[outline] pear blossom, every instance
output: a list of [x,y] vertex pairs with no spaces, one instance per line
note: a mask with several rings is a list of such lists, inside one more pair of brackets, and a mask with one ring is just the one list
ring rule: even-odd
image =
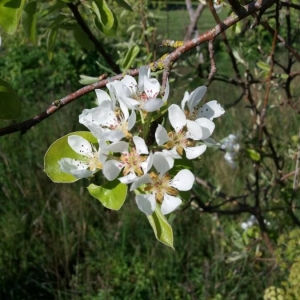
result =
[[135,199],[139,209],[147,215],[151,215],[155,211],[157,203],[161,205],[160,207],[162,214],[166,215],[174,211],[183,202],[178,196],[180,191],[187,191],[192,188],[195,178],[191,171],[184,169],[178,172],[177,175],[172,178],[168,171],[173,167],[172,161],[167,159],[163,154],[159,154],[157,155],[153,155],[153,164],[158,173],[152,171],[150,174],[146,174],[140,177],[132,184],[130,189],[131,191],[138,188],[143,185],[146,186],[142,189],[147,193],[143,194],[138,194]]
[[[195,140],[200,140],[203,136],[203,132],[201,128],[196,122],[188,120],[183,112],[178,105],[173,104],[168,108],[169,114],[169,119],[172,127],[174,128],[175,132],[172,131],[168,133],[164,127],[159,124],[157,128],[155,134],[156,141],[159,146],[163,146],[166,148],[163,152],[174,158],[180,158],[183,154],[183,150],[185,150],[186,157],[189,159],[193,159],[203,154],[207,147],[206,145],[202,145],[196,146]],[[206,138],[210,135],[206,134],[204,137]]]
[[201,106],[199,106],[199,104],[205,94],[207,90],[207,86],[200,86],[194,91],[190,94],[187,92],[185,92],[184,97],[181,103],[181,107],[183,111],[185,109],[185,105],[187,105],[188,109],[187,116],[188,119],[197,121],[200,125],[202,121],[202,118],[207,118],[207,119],[212,121],[213,119],[218,117],[222,115],[225,111],[224,110],[219,103],[215,100],[210,101]]
[[79,179],[82,178],[87,178],[92,176],[96,172],[102,168],[102,163],[100,162],[99,153],[96,149],[94,145],[93,145],[88,141],[82,137],[77,135],[72,135],[68,137],[68,143],[71,148],[77,153],[83,157],[81,159],[63,158],[58,162],[60,166],[60,170],[63,172],[68,173]]
[[96,90],[98,101],[99,106],[95,108],[83,111],[79,118],[79,122],[85,125],[93,134],[98,140],[102,139],[113,142],[118,141],[125,137],[129,138],[133,136],[128,132],[134,127],[136,120],[136,115],[133,109],[130,116],[127,107],[123,105],[117,109],[115,100],[111,98],[107,93],[101,90]]
[[124,104],[130,109],[135,109],[139,110],[141,109],[148,112],[152,112],[158,110],[167,100],[169,93],[169,83],[167,82],[165,93],[162,99],[156,97],[160,94],[160,84],[156,78],[150,78],[150,69],[146,67],[142,67],[140,68],[138,84],[134,77],[127,75],[120,81],[113,81],[107,85],[115,96],[120,102]]
[[118,177],[119,181],[123,183],[128,184],[136,180],[136,179],[149,171],[152,165],[152,153],[149,154],[148,149],[144,140],[137,136],[133,136],[133,142],[135,146],[128,150],[129,144],[123,141],[115,142],[105,147],[105,151],[110,152],[117,153],[121,153],[120,157],[114,157],[114,159],[105,159],[110,157],[110,155],[106,155],[106,158],[101,160],[103,163],[103,173],[106,178],[111,181],[115,179],[119,176],[121,170],[123,169],[123,177]]

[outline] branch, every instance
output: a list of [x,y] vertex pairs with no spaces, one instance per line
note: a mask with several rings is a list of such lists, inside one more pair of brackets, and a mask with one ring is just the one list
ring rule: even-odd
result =
[[[244,6],[245,11],[239,16],[232,14],[226,19],[222,23],[218,24],[213,28],[193,39],[183,43],[172,52],[170,54],[163,57],[151,65],[152,72],[160,68],[165,70],[164,78],[167,78],[167,72],[169,72],[172,67],[173,63],[177,61],[181,56],[197,46],[207,41],[213,40],[220,34],[241,20],[251,15],[255,12],[261,9],[266,9],[273,5],[277,0],[261,0],[259,1],[254,1],[249,4]],[[32,127],[56,112],[63,107],[84,95],[90,92],[97,88],[103,88],[108,82],[108,80],[103,80],[96,83],[86,86],[67,96],[61,99],[56,101],[48,107],[48,109],[26,121],[14,124],[0,129],[0,136],[2,136],[20,131],[23,134]],[[133,76],[138,76],[139,70],[137,69],[127,70],[126,74]],[[74,14],[78,12],[77,8],[72,3],[68,3],[70,9],[74,10]],[[123,78],[123,74],[118,75],[114,76],[109,80],[119,80]],[[102,45],[96,40],[95,42],[102,48]],[[92,34],[89,38],[95,38]],[[81,19],[80,13],[79,15]]]

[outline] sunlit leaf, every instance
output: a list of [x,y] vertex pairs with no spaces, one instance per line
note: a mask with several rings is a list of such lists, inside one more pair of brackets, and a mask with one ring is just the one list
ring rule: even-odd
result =
[[97,140],[90,132],[80,131],[79,132],[75,132],[68,134],[57,140],[50,146],[45,155],[44,160],[44,171],[53,182],[69,183],[74,182],[78,180],[78,178],[76,178],[72,175],[61,171],[58,161],[64,158],[82,159],[82,156],[78,154],[69,146],[68,141],[68,136],[73,135],[78,135],[84,138],[93,144],[97,144]]
[[99,200],[102,204],[104,206],[109,209],[115,210],[119,210],[121,208],[125,201],[127,194],[127,189],[128,189],[127,185],[122,183],[121,184],[119,180],[113,180],[115,181],[110,181],[105,184],[106,185],[98,186],[94,184],[90,184],[87,188],[90,194],[95,198]]
[[260,61],[258,63],[257,61],[257,66],[261,69],[266,71],[270,71],[270,65],[267,64],[267,63]]
[[261,157],[260,153],[253,149],[246,149],[247,153],[252,160],[255,161],[260,161]]
[[11,86],[6,82],[0,79],[0,119],[16,119],[20,116],[21,112],[21,103],[17,94]]
[[20,20],[25,2],[25,0],[0,0],[0,27],[9,34],[13,34],[16,30]]
[[164,244],[174,249],[173,242],[173,233],[171,225],[168,222],[166,218],[161,212],[159,207],[157,205],[156,209],[152,215],[148,216],[147,217],[157,239]]
[[96,16],[95,20],[95,24],[98,29],[106,35],[114,35],[116,32],[118,24],[117,19],[115,15],[111,9],[108,6],[105,0],[97,0],[93,2],[92,3],[92,10]]

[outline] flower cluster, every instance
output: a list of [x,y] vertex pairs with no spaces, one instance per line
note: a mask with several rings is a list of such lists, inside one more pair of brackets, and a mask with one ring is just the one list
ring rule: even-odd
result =
[[[119,81],[110,81],[107,85],[108,93],[101,90],[96,90],[97,102],[98,106],[91,109],[85,109],[79,117],[79,122],[87,127],[98,141],[97,147],[78,135],[69,135],[68,144],[76,153],[81,155],[81,159],[62,158],[59,162],[60,170],[65,173],[71,174],[76,178],[89,178],[96,172],[101,170],[105,178],[109,181],[119,180],[123,184],[130,185],[130,190],[135,192],[135,198],[138,208],[147,215],[151,215],[158,207],[164,216],[174,211],[182,203],[181,192],[188,191],[192,188],[195,178],[190,169],[182,161],[198,158],[207,149],[207,144],[212,142],[211,136],[215,127],[214,119],[222,115],[225,110],[214,100],[201,105],[200,102],[208,89],[204,86],[199,87],[190,94],[186,92],[180,105],[167,103],[169,92],[169,85],[167,81],[164,96],[161,95],[161,87],[158,80],[150,77],[150,70],[145,67],[141,67],[138,82],[132,76],[126,75]],[[167,113],[168,117],[162,119],[163,113]],[[177,172],[173,172],[175,166],[177,166]],[[184,166],[178,169],[178,165]]]

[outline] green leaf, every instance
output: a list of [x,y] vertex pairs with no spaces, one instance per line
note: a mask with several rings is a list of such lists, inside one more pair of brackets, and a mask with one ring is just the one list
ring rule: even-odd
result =
[[268,65],[268,64],[261,61],[259,61],[258,63],[257,61],[257,66],[261,69],[269,72],[270,70],[270,65]]
[[58,30],[56,29],[52,29],[50,30],[49,30],[47,38],[47,49],[48,59],[51,61],[53,57],[53,51],[57,36]]
[[137,45],[135,45],[129,49],[128,52],[127,52],[122,65],[122,68],[126,70],[127,69],[129,69],[134,60],[138,54],[140,50],[140,47]]
[[114,13],[113,12],[108,6],[105,0],[97,0],[93,2],[92,3],[92,10],[96,16],[95,20],[95,24],[98,29],[106,35],[111,36],[109,35],[113,35],[116,33],[118,24],[117,19]]
[[75,132],[68,134],[57,140],[50,146],[45,155],[44,160],[44,171],[53,182],[68,183],[74,182],[78,180],[78,178],[76,178],[72,175],[61,171],[58,161],[63,158],[67,158],[80,159],[83,157],[78,154],[69,146],[68,141],[68,136],[73,135],[78,135],[84,138],[93,144],[97,144],[97,140],[90,132],[80,131],[79,132]]
[[91,51],[95,49],[95,47],[93,43],[91,41],[87,35],[82,29],[78,27],[74,31],[73,29],[73,34],[75,39],[80,46],[87,50]]
[[83,75],[79,75],[80,77],[79,83],[83,85],[87,85],[92,84],[100,80],[99,79],[98,77],[94,77]]
[[173,233],[171,225],[168,222],[166,218],[161,212],[159,206],[157,206],[156,209],[152,215],[148,216],[147,217],[157,239],[164,244],[174,249],[173,244]]
[[90,184],[87,188],[90,194],[95,198],[99,200],[102,204],[104,206],[109,209],[114,210],[118,210],[121,208],[125,201],[127,194],[127,190],[128,188],[126,184],[120,183],[120,181],[116,179],[117,180],[107,182],[105,185],[99,186],[98,186],[94,184]]
[[25,0],[0,0],[0,25],[3,29],[5,31],[9,34],[13,34],[16,30],[20,20],[25,2]]
[[114,21],[114,25],[110,28],[108,28],[102,25],[96,17],[94,21],[95,22],[95,26],[102,32],[106,35],[108,36],[112,36],[116,35],[118,27],[118,20],[114,13],[112,12],[115,19]]
[[246,149],[248,156],[254,161],[260,161],[261,159],[261,157],[260,153],[253,149]]
[[24,11],[22,18],[22,23],[25,33],[30,40],[35,44],[36,44],[36,33],[37,13],[37,1],[33,1],[31,2],[30,2],[25,6]]
[[123,0],[115,0],[120,6],[127,10],[132,11],[133,11],[131,7],[128,3]]
[[6,82],[0,79],[0,119],[16,119],[20,116],[21,112],[21,103],[19,98],[17,94],[10,85]]

